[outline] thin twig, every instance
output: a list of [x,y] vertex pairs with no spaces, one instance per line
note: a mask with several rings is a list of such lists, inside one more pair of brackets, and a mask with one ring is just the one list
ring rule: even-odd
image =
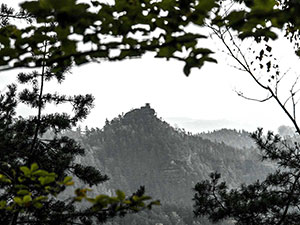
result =
[[259,102],[263,103],[261,102],[265,102],[271,99],[272,97],[273,96],[269,96],[263,99],[259,99],[247,97],[244,95],[243,94],[243,93],[235,91],[239,97],[241,97],[247,100]]
[[296,107],[295,98],[294,98],[296,93],[300,90],[298,90],[295,92],[294,93],[294,89],[296,85],[298,82],[299,76],[298,76],[295,81],[290,90],[291,98],[292,100],[293,114],[294,119],[296,120]]
[[41,123],[41,116],[43,104],[43,96],[44,82],[45,70],[46,64],[45,59],[46,61],[46,56],[47,42],[45,42],[44,47],[43,61],[42,66],[41,80],[40,89],[39,97],[38,102],[38,112],[36,126],[35,132],[31,148],[31,151],[33,154],[34,150],[37,140],[39,131]]
[[[286,100],[283,105],[285,106],[287,103],[292,97],[292,96],[293,95],[289,96]],[[299,88],[297,91],[293,92],[295,96],[300,90]]]

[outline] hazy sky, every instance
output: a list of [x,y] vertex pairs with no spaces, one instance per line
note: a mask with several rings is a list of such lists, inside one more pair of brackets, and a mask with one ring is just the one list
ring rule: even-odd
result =
[[[59,91],[66,94],[82,94],[91,93],[96,97],[95,106],[88,118],[84,121],[83,125],[102,127],[106,118],[111,119],[122,113],[142,106],[148,102],[156,111],[158,116],[164,119],[184,117],[202,120],[221,120],[232,121],[235,127],[239,129],[243,128],[252,131],[259,127],[276,130],[279,125],[290,124],[285,115],[273,100],[263,103],[249,101],[237,96],[233,89],[241,90],[250,97],[265,96],[248,75],[231,67],[225,55],[217,55],[219,64],[208,63],[200,70],[194,68],[188,78],[183,73],[183,64],[174,60],[155,59],[151,53],[141,59],[127,60],[120,62],[105,62],[98,64],[90,64],[72,68],[72,74],[67,75],[65,82],[59,88],[56,84],[52,84],[46,88],[52,91]],[[281,42],[275,45],[277,54],[283,64],[283,68],[293,68],[296,62],[293,56],[292,48],[288,48],[288,42]],[[16,70],[0,74],[0,91],[4,88],[6,84],[15,80]],[[21,108],[20,113],[26,112],[26,108]],[[180,127],[180,118],[177,123]],[[11,1],[0,1],[10,3]],[[288,88],[290,83],[286,82]],[[217,42],[210,42],[215,45]]]

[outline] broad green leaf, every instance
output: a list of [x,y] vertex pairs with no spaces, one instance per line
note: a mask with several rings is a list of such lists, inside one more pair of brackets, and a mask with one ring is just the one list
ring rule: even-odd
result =
[[44,177],[39,177],[38,181],[39,180],[41,184],[42,186],[43,184],[43,186],[53,182],[55,181],[55,177],[51,176],[48,176]]
[[23,202],[21,198],[19,197],[14,197],[13,199],[15,203],[16,203],[20,206],[21,206]]
[[207,48],[198,48],[194,50],[193,49],[193,53],[194,53],[198,55],[198,54],[207,55],[215,52],[213,52],[213,51]]
[[41,176],[39,177],[43,176],[47,176],[48,174],[48,172],[44,170],[39,170],[35,171],[31,174],[35,176]]
[[48,199],[48,197],[46,196],[39,196],[35,198],[34,201],[43,201]]
[[12,181],[5,176],[6,175],[0,174],[0,182],[7,183],[11,183]]
[[189,76],[191,68],[188,64],[185,64],[184,69],[183,70],[185,75],[188,76]]
[[17,193],[17,195],[28,195],[30,192],[28,190],[22,189],[23,190],[19,190]]
[[23,198],[23,203],[27,203],[32,201],[32,197],[29,195],[25,195]]
[[30,171],[31,169],[31,173],[32,172],[36,171],[39,167],[37,163],[33,163],[31,166]]
[[63,183],[66,183],[72,180],[72,177],[68,176],[66,176],[63,181]]
[[43,204],[39,202],[34,202],[33,205],[34,207],[39,209],[43,207]]
[[20,167],[20,169],[24,174],[26,177],[29,177],[31,173],[30,169],[28,168],[29,167],[24,166]]

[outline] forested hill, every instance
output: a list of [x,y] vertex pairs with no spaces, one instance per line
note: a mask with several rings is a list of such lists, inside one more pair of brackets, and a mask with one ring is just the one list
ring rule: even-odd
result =
[[155,111],[147,103],[146,106],[131,111],[110,121],[106,121],[106,125],[101,129],[96,129],[86,130],[80,139],[89,153],[84,159],[81,159],[83,163],[92,164],[97,166],[111,178],[106,185],[107,189],[115,189],[120,188],[127,192],[135,191],[140,185],[144,185],[151,195],[162,200],[163,202],[176,203],[180,202],[185,205],[191,205],[192,193],[192,189],[196,182],[208,177],[209,173],[216,171],[221,172],[224,178],[230,185],[234,186],[242,182],[247,182],[255,180],[263,176],[270,171],[270,167],[261,163],[258,158],[256,149],[237,149],[222,143],[213,142],[198,135],[191,135],[172,127],[167,123],[157,118]]

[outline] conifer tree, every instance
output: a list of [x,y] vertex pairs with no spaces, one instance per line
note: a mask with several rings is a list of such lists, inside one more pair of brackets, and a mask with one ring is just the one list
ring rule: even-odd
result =
[[298,142],[292,142],[270,132],[265,137],[261,128],[252,135],[261,152],[262,158],[264,160],[272,161],[277,164],[277,170],[267,176],[266,179],[250,184],[242,184],[240,187],[231,189],[225,183],[220,181],[221,175],[218,173],[212,173],[209,180],[201,181],[195,186],[194,205],[194,212],[197,217],[207,216],[211,221],[216,222],[229,219],[238,225],[294,225],[299,224],[300,210],[299,212],[300,196],[299,188],[300,186],[300,163],[299,146]]
[[[119,189],[116,193],[116,197],[104,195],[99,195],[94,198],[88,196],[88,188],[77,189],[74,194],[66,198],[57,196],[74,183],[69,175],[74,176],[87,185],[91,186],[100,184],[108,179],[107,175],[102,175],[96,168],[75,163],[75,157],[84,156],[84,149],[74,140],[66,136],[60,135],[65,129],[70,129],[87,116],[93,105],[93,95],[83,95],[67,96],[56,93],[45,93],[45,85],[54,78],[59,83],[63,82],[66,74],[72,66],[70,60],[54,68],[44,63],[48,57],[53,57],[57,52],[50,50],[55,48],[56,36],[52,35],[52,41],[45,41],[34,49],[28,50],[34,62],[40,62],[40,67],[31,72],[20,72],[17,77],[19,83],[27,87],[18,92],[16,84],[8,85],[7,92],[0,95],[0,185],[1,192],[0,199],[0,223],[13,225],[20,224],[84,224],[101,223],[116,216],[123,216],[129,212],[136,212],[145,208],[149,208],[158,202],[145,203],[150,197],[144,195],[145,191],[142,187],[135,193],[128,197]],[[24,11],[18,12],[2,4],[0,17],[2,22],[2,29],[11,26],[9,19],[21,19],[33,23],[36,19]],[[57,105],[68,103],[72,106],[73,115],[65,113],[44,113],[43,109],[50,103]],[[16,117],[16,108],[19,103],[23,103],[36,110],[36,114],[26,118],[20,116]],[[83,208],[75,204],[84,200],[89,202],[89,206]],[[45,138],[45,133],[51,131],[54,138]],[[46,35],[42,29],[39,35]],[[37,56],[36,52],[42,54]]]

